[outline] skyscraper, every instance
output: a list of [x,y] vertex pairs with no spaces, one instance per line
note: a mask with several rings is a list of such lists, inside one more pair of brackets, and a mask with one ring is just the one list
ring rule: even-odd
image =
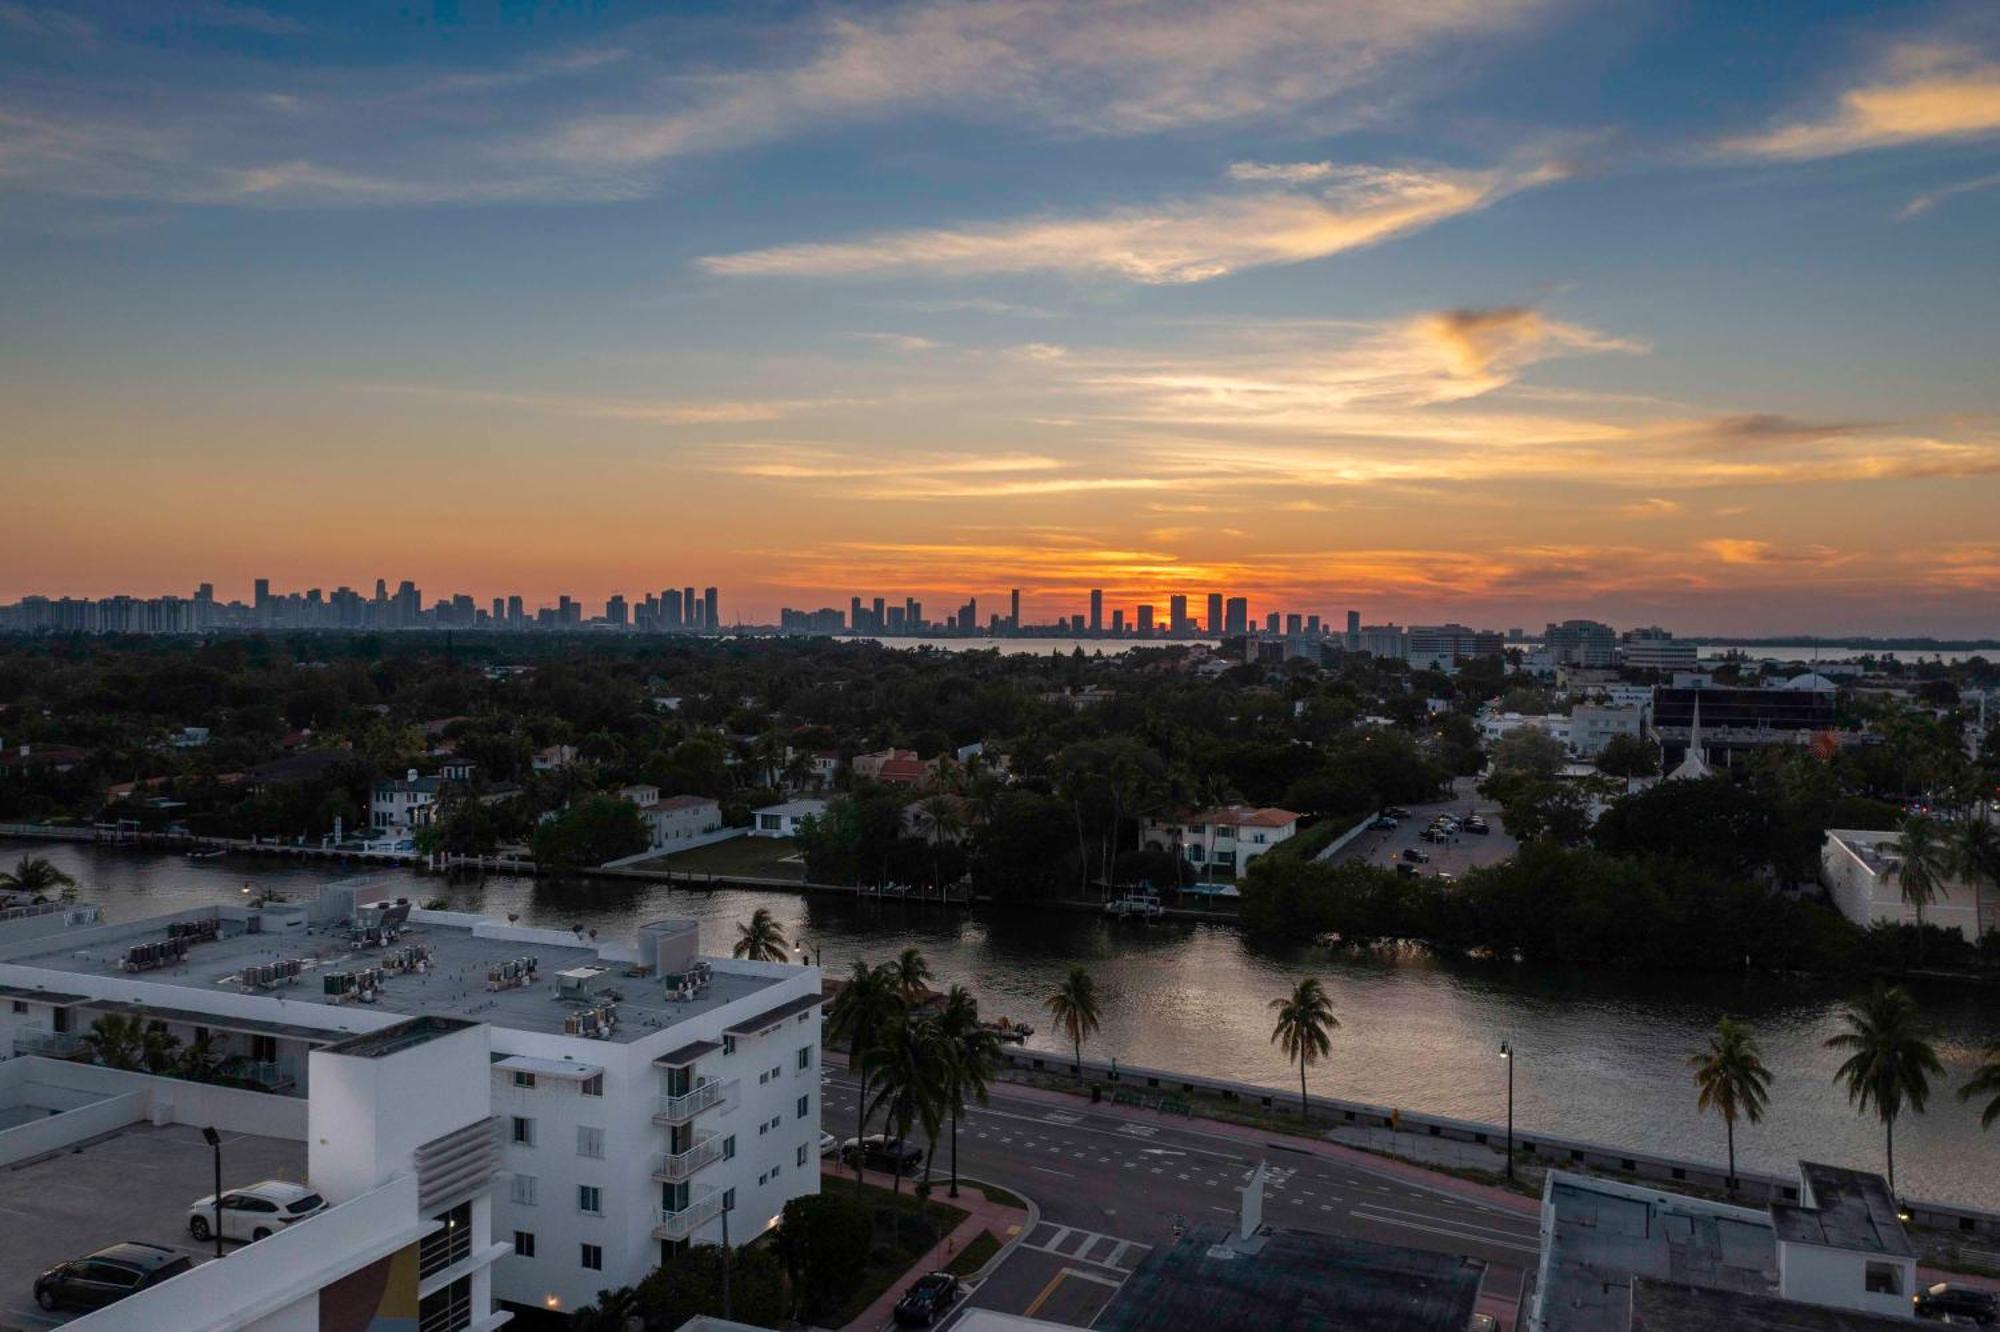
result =
[[1224,599],[1221,593],[1211,592],[1207,597],[1207,633],[1212,636],[1220,636],[1223,630],[1223,611]]
[[1241,635],[1248,631],[1247,598],[1236,597],[1227,599],[1224,621],[1224,632],[1229,635]]
[[1114,635],[1121,636],[1125,633],[1126,626],[1125,611],[1121,608],[1115,608],[1112,613],[1111,629]]
[[1021,596],[1020,589],[1014,588],[1010,593],[1009,629],[1017,633],[1021,627],[1020,612],[1020,604]]
[[1153,629],[1153,621],[1154,607],[1149,604],[1141,604],[1137,609],[1137,634],[1141,637],[1151,637]]
[[1092,588],[1089,595],[1089,631],[1093,634],[1100,634],[1103,629],[1103,589]]
[[1169,632],[1177,636],[1186,634],[1191,627],[1187,614],[1188,598],[1184,595],[1172,595],[1170,599]]
[[704,627],[712,632],[720,628],[718,600],[718,589],[714,587],[707,587],[704,593]]

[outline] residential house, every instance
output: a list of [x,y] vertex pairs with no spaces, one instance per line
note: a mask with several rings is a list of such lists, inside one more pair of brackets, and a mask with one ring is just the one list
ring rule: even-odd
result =
[[574,746],[558,744],[541,749],[534,754],[531,763],[532,769],[536,772],[551,772],[572,766],[578,761],[578,753]]
[[798,835],[802,823],[808,819],[819,819],[825,816],[829,802],[821,799],[802,798],[753,810],[751,836],[774,838],[786,838]]
[[[712,798],[693,795],[681,795],[660,799],[654,787],[633,787],[620,794],[638,806],[642,819],[649,827],[651,849],[658,851],[678,849],[721,829],[723,824],[719,803]],[[649,794],[655,798],[643,803],[626,793]]]
[[443,784],[437,777],[423,777],[412,768],[403,779],[377,781],[371,789],[370,808],[370,827],[378,832],[406,834],[413,829],[431,824],[435,819],[439,794]]
[[1295,835],[1300,814],[1279,808],[1232,805],[1197,811],[1165,819],[1147,819],[1141,831],[1141,846],[1162,850],[1177,850],[1189,863],[1201,869],[1239,876],[1255,858]]
[[65,773],[89,760],[89,751],[69,746],[22,743],[10,749],[0,746],[0,777],[23,776],[33,772],[48,773]]

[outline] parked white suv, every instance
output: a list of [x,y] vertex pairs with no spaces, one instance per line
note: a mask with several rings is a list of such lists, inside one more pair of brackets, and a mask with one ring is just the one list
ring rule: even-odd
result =
[[[299,1184],[278,1180],[267,1180],[243,1188],[225,1191],[221,1196],[219,1214],[223,1237],[239,1240],[260,1240],[284,1227],[324,1211],[328,1204],[319,1194]],[[208,1195],[189,1205],[188,1230],[195,1240],[204,1242],[213,1236],[218,1213],[216,1195]]]

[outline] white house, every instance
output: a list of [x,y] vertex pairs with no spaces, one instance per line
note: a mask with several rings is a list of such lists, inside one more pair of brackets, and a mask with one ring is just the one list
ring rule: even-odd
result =
[[1298,813],[1272,807],[1227,806],[1192,812],[1175,818],[1147,820],[1141,832],[1141,845],[1152,849],[1177,850],[1192,866],[1234,875],[1241,874],[1256,857],[1294,836],[1297,830]]
[[[1916,911],[1904,898],[1901,877],[1902,861],[1895,831],[1827,830],[1822,847],[1820,880],[1841,913],[1856,924],[1867,926],[1878,922],[1915,923]],[[1924,923],[1950,929],[1975,942],[1984,931],[2000,926],[2000,896],[1991,885],[1972,886],[1953,875],[1940,880],[1937,897],[1923,908]]]
[[[272,1115],[303,1097],[310,1103],[311,1182],[333,1199],[399,1168],[415,1173],[424,1215],[466,1235],[421,1276],[425,1297],[457,1285],[470,1312],[422,1325],[471,1332],[499,1325],[483,1303],[486,1286],[503,1306],[567,1313],[606,1289],[635,1283],[685,1245],[721,1242],[726,1210],[730,1243],[747,1243],[774,1226],[787,1199],[819,1190],[821,972],[810,967],[701,956],[696,921],[653,921],[617,943],[566,931],[522,928],[472,915],[358,902],[353,884],[330,886],[316,902],[197,908],[152,918],[15,939],[0,921],[0,986],[48,996],[0,1010],[0,1055],[78,1050],[77,1036],[99,1016],[145,1008],[185,1043],[203,1029],[247,1080],[267,1077],[272,1094],[253,1096]],[[171,1316],[129,1328],[240,1326]],[[283,1265],[252,1260],[239,1279],[259,1283]],[[464,1192],[498,1170],[490,1201]],[[173,1095],[197,1099],[216,1089],[182,1082]]]
[[546,772],[555,771],[574,765],[578,757],[576,747],[564,744],[557,744],[539,750],[532,756],[531,763],[532,770],[536,772]]
[[416,769],[410,769],[404,779],[378,781],[371,788],[370,827],[383,833],[406,833],[412,829],[428,825],[435,817],[439,793],[443,784],[438,778],[420,776]]
[[1613,737],[1622,735],[1637,738],[1644,734],[1646,712],[1641,708],[1630,704],[1612,703],[1579,703],[1573,707],[1569,722],[1569,748],[1572,753],[1585,758],[1594,758],[1601,753]]
[[653,850],[669,850],[685,846],[723,828],[719,802],[709,797],[686,795],[658,798],[657,787],[627,788],[650,794],[655,798],[644,803],[633,800],[650,831],[650,844]]
[[752,836],[774,838],[795,837],[803,820],[824,818],[829,802],[820,799],[802,798],[753,810]]

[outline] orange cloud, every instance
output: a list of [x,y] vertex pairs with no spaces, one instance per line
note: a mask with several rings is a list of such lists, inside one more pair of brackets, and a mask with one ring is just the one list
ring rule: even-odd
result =
[[1948,44],[1910,44],[1895,50],[1874,79],[1841,93],[1835,105],[1823,115],[1784,124],[1763,133],[1731,140],[1723,145],[1725,151],[1753,157],[1801,160],[1927,141],[1978,138],[2000,132],[2000,65],[1973,48]]

